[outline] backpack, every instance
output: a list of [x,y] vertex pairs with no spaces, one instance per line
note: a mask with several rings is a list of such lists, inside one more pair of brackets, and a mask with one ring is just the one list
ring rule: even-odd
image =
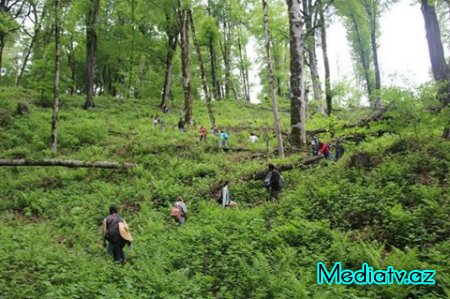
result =
[[219,190],[214,193],[214,195],[216,199],[217,203],[222,204],[222,197],[223,199],[222,189]]
[[171,209],[170,216],[175,219],[178,220],[182,217],[182,212],[181,208],[177,206],[178,207],[174,207]]
[[229,135],[228,134],[224,132],[222,137],[224,140],[228,140],[229,139]]

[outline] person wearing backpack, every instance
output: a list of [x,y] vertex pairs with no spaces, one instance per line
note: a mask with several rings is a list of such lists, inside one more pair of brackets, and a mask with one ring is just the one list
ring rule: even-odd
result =
[[281,175],[274,165],[273,164],[269,164],[268,166],[269,170],[266,175],[264,182],[264,185],[269,192],[272,199],[278,199],[282,189],[283,185],[283,179]]
[[207,136],[207,132],[206,127],[205,129],[202,125],[199,130],[200,141],[205,141]]
[[131,249],[131,243],[133,240],[129,231],[128,226],[124,219],[119,216],[117,208],[115,205],[111,205],[109,209],[109,215],[104,219],[102,224],[103,238],[103,244],[105,248],[107,247],[106,240],[109,244],[108,249],[108,253],[112,253],[114,260],[117,263],[125,264],[126,262],[125,256],[123,250],[126,244]]
[[184,133],[185,131],[185,123],[181,117],[178,123],[178,126],[179,132]]
[[228,133],[222,130],[219,137],[220,139],[220,146],[225,152],[228,151],[228,141],[229,137]]
[[313,156],[317,156],[320,149],[320,143],[319,139],[315,136],[314,136],[311,142],[312,150],[312,154]]
[[331,160],[332,158],[332,157],[329,144],[328,143],[324,143],[320,142],[319,144],[320,148],[318,152],[318,155],[324,156],[326,159]]
[[338,161],[344,155],[345,149],[341,141],[339,139],[336,143],[335,148],[335,161]]
[[182,196],[178,196],[177,200],[174,204],[172,209],[171,210],[170,216],[176,220],[179,225],[180,225],[184,224],[187,219],[187,215],[188,211],[185,202],[184,198]]

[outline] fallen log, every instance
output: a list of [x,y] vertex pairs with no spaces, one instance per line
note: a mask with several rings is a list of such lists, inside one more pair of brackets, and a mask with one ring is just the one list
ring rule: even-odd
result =
[[39,160],[17,159],[0,159],[0,166],[8,167],[23,166],[30,166],[34,167],[38,166],[45,167],[58,167],[81,168],[90,168],[113,169],[128,169],[133,167],[135,165],[132,163],[123,163],[107,161],[96,161],[92,162],[88,161],[72,160],[48,159]]
[[[297,163],[292,163],[280,165],[279,164],[278,168],[281,172],[299,168],[305,168],[305,167],[310,165],[316,163],[322,159],[323,159],[323,156],[312,156],[314,157],[309,157]],[[264,179],[266,175],[268,170],[267,169],[265,170],[256,172],[253,174],[242,177],[240,179],[245,181],[254,180],[259,180]]]

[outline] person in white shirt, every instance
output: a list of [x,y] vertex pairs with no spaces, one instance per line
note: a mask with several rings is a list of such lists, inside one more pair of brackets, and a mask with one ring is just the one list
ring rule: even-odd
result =
[[252,143],[256,143],[258,139],[258,137],[253,133],[252,132],[249,138],[249,141]]

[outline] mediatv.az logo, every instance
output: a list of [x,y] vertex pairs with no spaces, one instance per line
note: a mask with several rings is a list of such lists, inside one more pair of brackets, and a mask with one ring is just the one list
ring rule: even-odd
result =
[[317,265],[317,282],[319,285],[326,284],[348,285],[352,284],[363,285],[383,285],[387,284],[410,285],[433,285],[436,283],[434,277],[436,273],[435,270],[414,270],[410,271],[402,270],[396,270],[393,266],[389,266],[386,270],[375,270],[366,263],[363,264],[361,269],[355,271],[347,269],[342,269],[342,266],[340,262],[335,263],[331,271],[328,271],[325,265],[321,261]]

